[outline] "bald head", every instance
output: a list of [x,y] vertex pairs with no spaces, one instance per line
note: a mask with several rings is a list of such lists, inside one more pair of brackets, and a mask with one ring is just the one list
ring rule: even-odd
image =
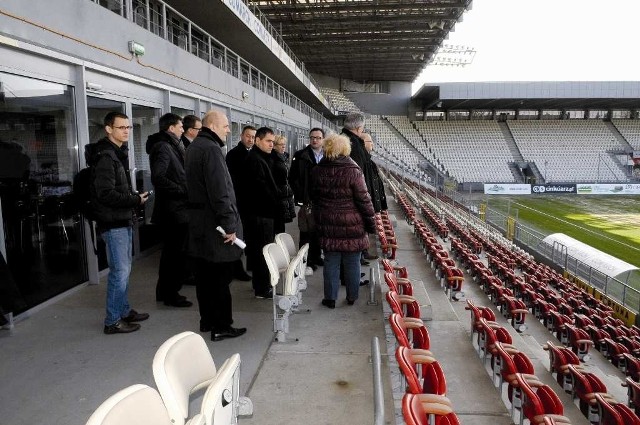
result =
[[370,134],[366,133],[362,133],[360,137],[363,139],[365,148],[368,151],[366,152],[371,152],[373,148],[373,140]]
[[211,110],[205,114],[202,120],[202,126],[208,128],[212,131],[224,142],[227,136],[230,132],[229,123],[227,116],[221,111]]

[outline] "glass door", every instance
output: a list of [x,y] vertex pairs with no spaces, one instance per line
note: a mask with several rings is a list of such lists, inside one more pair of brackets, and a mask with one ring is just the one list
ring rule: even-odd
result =
[[0,260],[0,304],[5,311],[20,313],[86,280],[85,254],[81,219],[72,199],[72,180],[78,170],[77,141],[73,95],[73,87],[0,72],[0,183],[1,217],[4,243]]

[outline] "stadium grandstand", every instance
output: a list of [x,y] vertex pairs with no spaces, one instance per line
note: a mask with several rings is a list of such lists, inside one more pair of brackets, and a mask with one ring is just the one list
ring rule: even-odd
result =
[[[248,0],[6,0],[0,3],[0,354],[0,424],[105,424],[327,424],[424,425],[593,424],[640,425],[640,242],[637,231],[640,184],[640,81],[552,81],[427,83],[412,94],[412,84],[427,66],[465,66],[474,60],[475,48],[444,44],[474,4],[471,0],[314,1]],[[157,131],[162,114],[203,116],[212,109],[225,113],[229,120],[226,150],[236,146],[244,126],[269,127],[286,138],[290,155],[308,145],[310,128],[340,133],[346,116],[354,111],[365,115],[365,129],[374,139],[373,161],[378,165],[389,208],[377,214],[369,254],[379,257],[363,263],[360,296],[354,304],[339,296],[334,309],[323,308],[323,268],[310,273],[296,218],[264,251],[275,293],[273,300],[255,298],[250,282],[232,281],[234,326],[247,328],[246,335],[217,342],[199,330],[198,306],[173,309],[155,301],[161,238],[159,227],[151,222],[152,201],[137,209],[133,227],[133,262],[128,294],[135,307],[151,315],[138,332],[110,337],[101,333],[108,268],[105,246],[82,215],[74,197],[73,179],[87,164],[85,149],[104,135],[103,117],[113,111],[128,114],[132,128],[128,144],[131,186],[140,193],[154,189],[144,141]],[[195,301],[196,287],[184,286],[182,293]]]

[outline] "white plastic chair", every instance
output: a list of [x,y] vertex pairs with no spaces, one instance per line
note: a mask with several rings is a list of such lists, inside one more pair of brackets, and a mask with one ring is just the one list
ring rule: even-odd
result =
[[204,339],[198,334],[188,331],[173,336],[160,346],[153,359],[153,375],[160,394],[165,404],[173,425],[183,425],[189,415],[189,401],[190,395],[199,390],[207,387],[212,383],[217,371],[214,361]]
[[97,408],[87,421],[86,425],[172,425],[172,422],[160,396],[156,390],[146,385],[137,384],[126,388],[118,392],[110,397]]
[[216,376],[204,395],[200,414],[196,415],[189,425],[227,425],[236,424],[239,411],[239,382],[240,354],[235,354],[228,358],[219,370]]
[[[289,323],[288,318],[292,311],[294,306],[297,306],[297,297],[293,296],[287,295],[287,288],[285,284],[285,279],[287,275],[293,276],[293,271],[289,266],[290,263],[287,260],[285,251],[276,243],[271,243],[263,246],[263,254],[269,270],[270,276],[270,281],[273,291],[273,305],[274,331],[276,335],[276,340],[282,342],[286,342],[286,336],[289,332]],[[278,288],[280,281],[283,284]]]
[[289,260],[294,257],[301,252],[304,252],[302,265],[301,263],[300,267],[302,272],[301,276],[312,275],[314,271],[309,267],[307,267],[307,255],[309,248],[309,244],[307,243],[303,244],[300,249],[296,249],[294,241],[291,235],[287,233],[280,233],[275,236],[275,241],[284,251],[288,255]]

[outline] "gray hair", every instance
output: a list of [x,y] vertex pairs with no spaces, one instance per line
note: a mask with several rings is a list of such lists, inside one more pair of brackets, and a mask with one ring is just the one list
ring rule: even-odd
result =
[[364,127],[365,123],[365,117],[362,113],[356,112],[350,112],[346,117],[344,123],[344,127],[349,130],[355,130],[360,127]]

